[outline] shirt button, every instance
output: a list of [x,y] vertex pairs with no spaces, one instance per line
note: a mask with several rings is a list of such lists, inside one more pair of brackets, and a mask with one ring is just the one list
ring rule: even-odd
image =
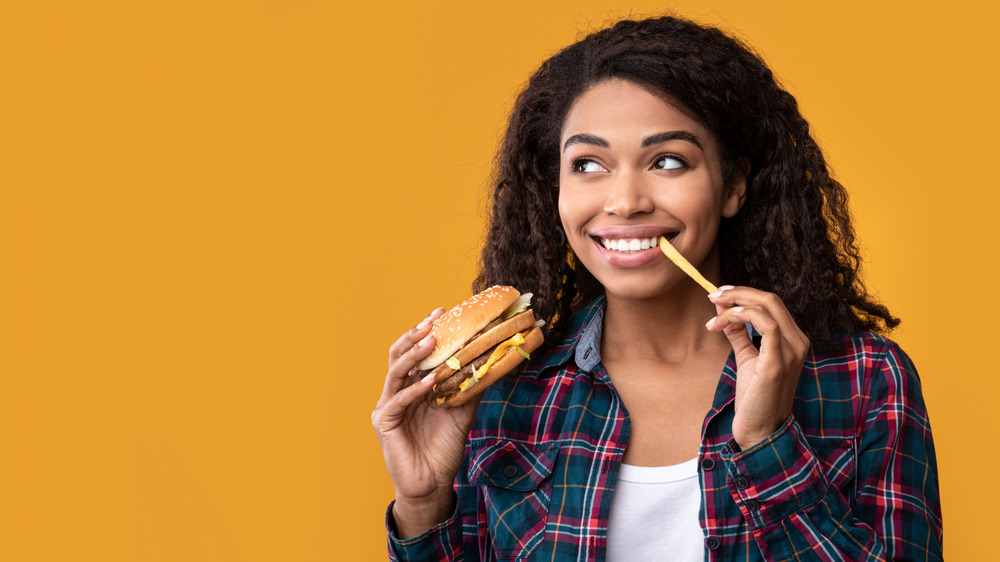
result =
[[710,550],[717,550],[721,545],[721,540],[716,536],[710,536],[705,539],[705,546]]
[[760,503],[753,499],[748,499],[745,503],[746,507],[751,511],[757,512],[760,508]]
[[512,478],[517,475],[518,471],[517,467],[513,465],[510,465],[505,468],[503,472],[505,477]]
[[715,461],[708,457],[704,457],[701,462],[701,466],[704,471],[712,471],[715,467]]
[[749,481],[744,475],[740,475],[735,478],[735,483],[737,488],[741,490],[746,489],[749,485]]

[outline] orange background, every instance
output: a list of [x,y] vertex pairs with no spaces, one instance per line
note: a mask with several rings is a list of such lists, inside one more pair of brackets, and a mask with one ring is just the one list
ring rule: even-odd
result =
[[485,181],[505,116],[520,85],[544,58],[583,33],[622,16],[660,13],[666,8],[748,38],[799,101],[841,180],[848,187],[868,262],[867,279],[905,324],[894,334],[920,367],[938,448],[949,560],[971,560],[987,543],[1000,494],[994,484],[993,404],[1000,389],[988,337],[992,319],[991,279],[995,279],[997,183],[993,177],[998,119],[995,70],[997,9],[982,3],[844,2],[542,2],[336,3],[315,1],[99,2],[5,2],[0,9],[0,560],[209,561],[378,559],[384,556],[382,512],[393,494],[368,417],[380,390],[388,344],[432,309],[467,297],[482,229]]

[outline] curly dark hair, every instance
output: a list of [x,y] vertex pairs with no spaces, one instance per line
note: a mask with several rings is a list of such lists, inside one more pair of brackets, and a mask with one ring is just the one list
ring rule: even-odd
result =
[[792,95],[780,87],[769,68],[749,47],[720,31],[671,16],[637,21],[626,20],[584,38],[544,62],[517,98],[495,165],[489,226],[473,288],[477,292],[495,284],[506,284],[534,292],[534,309],[549,325],[548,343],[556,342],[564,334],[572,314],[603,292],[602,286],[575,258],[558,218],[559,140],[566,113],[577,97],[602,80],[624,79],[657,93],[704,125],[718,140],[725,182],[730,182],[739,169],[736,159],[747,158],[750,164],[745,204],[736,216],[722,221],[719,232],[722,280],[728,284],[749,286],[777,294],[815,346],[835,349],[842,346],[842,335],[858,331],[886,332],[900,323],[885,306],[869,295],[859,274],[861,263],[844,187],[831,177],[826,161]]

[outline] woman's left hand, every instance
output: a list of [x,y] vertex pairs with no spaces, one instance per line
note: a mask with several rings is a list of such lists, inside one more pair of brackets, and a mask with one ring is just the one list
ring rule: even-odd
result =
[[[733,438],[743,451],[766,439],[782,425],[791,413],[797,384],[810,344],[809,340],[799,328],[778,295],[746,287],[723,286],[717,293],[708,296],[715,305],[719,314],[706,325],[710,331],[723,331],[733,347],[737,369],[735,400],[735,413],[732,425]],[[745,322],[750,322],[762,338],[759,350],[755,347],[746,330]]]

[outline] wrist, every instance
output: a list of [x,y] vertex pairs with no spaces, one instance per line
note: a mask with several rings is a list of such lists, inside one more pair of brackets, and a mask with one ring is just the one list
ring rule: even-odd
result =
[[418,498],[407,498],[397,495],[392,511],[395,522],[397,538],[404,540],[415,537],[450,518],[454,510],[454,492],[449,488],[443,492],[430,496]]
[[741,451],[749,450],[770,437],[773,432],[771,433],[752,433],[740,436],[734,435],[734,440],[739,447]]
[[751,428],[733,428],[733,440],[742,452],[753,448],[770,439],[783,428],[791,417],[791,414],[783,418],[773,420],[771,425],[763,427],[759,426]]
[[733,439],[739,447],[741,451],[745,451],[755,447],[761,443],[771,438],[783,425],[786,417],[767,427],[757,427],[750,429],[745,429],[738,431],[734,429],[733,434]]

